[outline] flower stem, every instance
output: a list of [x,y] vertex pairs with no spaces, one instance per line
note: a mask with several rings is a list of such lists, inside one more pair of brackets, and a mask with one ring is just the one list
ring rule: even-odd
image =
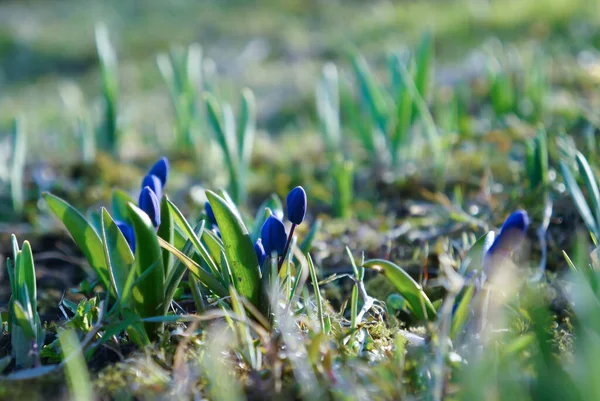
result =
[[280,258],[278,266],[278,270],[280,270],[287,256],[294,232],[297,225],[296,224],[292,224],[290,232],[287,241],[285,249],[283,254]]

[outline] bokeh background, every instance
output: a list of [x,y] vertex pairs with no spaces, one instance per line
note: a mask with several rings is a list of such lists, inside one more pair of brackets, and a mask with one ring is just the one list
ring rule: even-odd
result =
[[121,87],[120,116],[128,133],[135,138],[121,151],[124,157],[135,157],[142,153],[160,154],[153,137],[159,137],[161,146],[168,148],[173,129],[173,119],[166,87],[157,68],[156,55],[178,45],[201,44],[206,58],[213,60],[220,88],[238,88],[248,86],[255,91],[259,104],[259,128],[273,135],[310,129],[314,116],[314,84],[325,61],[346,63],[345,48],[355,45],[369,60],[384,60],[386,52],[414,45],[424,31],[434,35],[436,57],[446,67],[436,72],[439,80],[450,82],[482,68],[477,65],[477,49],[493,38],[523,46],[533,43],[542,44],[550,55],[572,55],[587,50],[592,60],[598,55],[590,52],[600,41],[597,1],[589,0],[487,1],[483,0],[423,1],[282,0],[278,1],[187,0],[107,1],[68,0],[0,1],[0,121],[6,123],[18,114],[26,116],[28,129],[35,139],[30,141],[31,161],[42,159],[61,163],[77,161],[73,146],[74,130],[71,117],[79,111],[73,107],[84,107],[97,119],[102,100],[100,77],[93,28],[99,23],[105,23],[118,56]]

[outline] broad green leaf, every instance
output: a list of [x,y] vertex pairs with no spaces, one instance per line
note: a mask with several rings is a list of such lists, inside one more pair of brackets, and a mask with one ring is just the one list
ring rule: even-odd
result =
[[[142,317],[154,316],[162,313],[163,309],[164,295],[164,271],[162,255],[158,240],[158,237],[150,219],[147,214],[136,206],[130,203],[129,205],[130,215],[134,230],[137,244],[135,258],[135,267],[138,275],[142,275],[145,271],[155,265],[155,269],[143,280],[132,289],[132,293],[134,302],[134,310]],[[151,338],[155,337],[158,326],[149,323],[145,325],[146,330]]]
[[[213,260],[220,260],[221,252],[224,248],[222,241],[218,238],[216,234],[209,230],[205,230],[201,232],[201,241],[205,246],[210,255]],[[220,269],[219,270],[222,274],[222,266],[219,265]]]
[[261,283],[259,266],[257,257],[254,250],[254,246],[247,229],[239,216],[231,207],[228,202],[213,192],[207,190],[207,197],[213,210],[218,225],[222,236],[225,252],[234,280],[234,285],[239,294],[247,299],[255,306],[260,307],[261,299]]
[[17,288],[21,288],[26,285],[28,295],[30,296],[31,308],[33,312],[37,311],[37,292],[34,263],[30,245],[28,241],[24,241],[23,246],[18,259],[17,272]]
[[406,300],[411,310],[416,317],[422,320],[426,319],[433,320],[436,316],[436,311],[431,302],[419,284],[407,273],[400,267],[390,261],[379,259],[372,259],[364,262],[363,267],[371,268],[381,273],[395,286],[398,291]]
[[134,262],[134,257],[128,244],[121,231],[105,208],[102,208],[101,216],[102,232],[106,262],[109,272],[111,281],[118,299],[122,296],[124,287],[128,276]]
[[114,218],[123,222],[130,223],[130,221],[127,207],[128,203],[137,203],[126,192],[119,189],[114,189],[112,195],[112,199],[111,203],[112,211]]
[[94,229],[79,212],[63,200],[49,193],[44,193],[43,196],[52,211],[63,223],[95,272],[106,289],[111,288],[109,275],[105,260],[102,242],[100,238]]
[[451,338],[455,339],[460,332],[464,325],[468,320],[470,312],[469,305],[473,297],[475,288],[472,283],[465,291],[461,299],[460,300],[452,319]]
[[30,341],[34,339],[36,335],[36,331],[33,324],[33,318],[31,314],[31,310],[26,309],[18,300],[13,303],[14,308],[14,312],[16,320],[17,325],[22,329],[24,334],[27,338]]
[[590,231],[598,238],[600,232],[592,213],[584,196],[576,181],[568,167],[562,160],[560,163],[560,167],[566,186],[569,191],[580,214],[580,215]]

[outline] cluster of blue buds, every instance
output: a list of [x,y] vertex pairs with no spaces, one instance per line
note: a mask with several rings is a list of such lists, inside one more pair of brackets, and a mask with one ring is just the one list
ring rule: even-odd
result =
[[[169,164],[167,158],[163,157],[154,164],[142,181],[141,189],[138,201],[138,207],[144,211],[149,217],[153,225],[157,230],[160,225],[161,220],[160,215],[160,200],[162,197],[167,180],[169,169]],[[116,221],[117,224],[130,246],[132,252],[135,252],[135,240],[133,227],[122,221]]]
[[261,267],[268,256],[274,253],[278,255],[279,261],[278,265],[280,268],[288,252],[292,237],[296,226],[302,223],[306,216],[307,200],[306,194],[304,190],[301,186],[297,186],[288,193],[287,200],[287,216],[292,225],[288,236],[283,221],[273,214],[264,222],[261,231],[261,237],[256,242],[254,247]]

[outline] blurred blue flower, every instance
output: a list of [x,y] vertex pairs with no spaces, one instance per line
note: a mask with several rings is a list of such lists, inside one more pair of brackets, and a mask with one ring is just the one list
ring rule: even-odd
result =
[[267,255],[271,255],[275,251],[279,256],[283,256],[285,249],[287,238],[285,227],[282,221],[271,215],[262,226],[261,233],[262,244]]
[[146,186],[142,190],[139,197],[138,205],[150,218],[154,227],[157,228],[160,226],[160,204],[158,199],[155,193],[150,187]]
[[153,175],[157,176],[161,183],[163,188],[166,184],[169,170],[169,163],[167,158],[163,157],[155,163],[149,171],[147,175]]
[[160,180],[157,176],[153,174],[150,174],[145,176],[142,182],[141,188],[143,188],[147,186],[151,188],[159,200],[162,198],[163,186],[163,185]]
[[254,249],[257,256],[259,263],[259,265],[261,268],[267,256],[261,239],[260,238],[255,242],[254,247]]
[[518,210],[513,213],[507,218],[502,226],[500,231],[493,243],[487,252],[488,255],[492,255],[498,253],[502,253],[507,254],[517,249],[525,238],[529,223],[529,218],[525,210]]
[[307,197],[305,191],[301,186],[297,186],[288,193],[287,200],[287,212],[289,221],[296,225],[301,224],[305,218],[307,205]]
[[209,202],[207,202],[209,201],[205,202],[205,212],[207,216],[209,221],[213,226],[217,226],[217,222],[213,211],[211,206]]
[[115,222],[117,226],[123,235],[129,245],[132,252],[135,253],[135,236],[134,231],[132,226],[122,221],[118,220],[115,221]]

